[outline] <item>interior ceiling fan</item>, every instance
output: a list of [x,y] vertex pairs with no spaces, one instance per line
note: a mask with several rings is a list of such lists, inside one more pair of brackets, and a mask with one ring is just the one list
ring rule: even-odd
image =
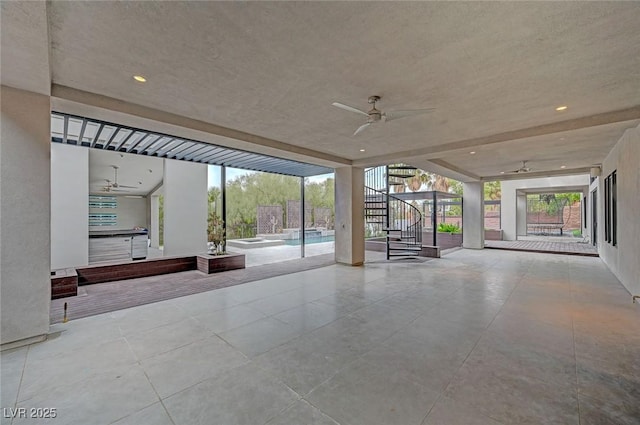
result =
[[376,108],[376,104],[382,97],[374,95],[368,98],[368,103],[372,105],[372,107],[368,112],[337,102],[332,103],[332,105],[341,109],[367,116],[367,122],[359,127],[354,133],[354,136],[360,133],[373,124],[380,122],[384,122],[412,116],[424,114],[432,111],[436,108],[390,111],[384,112]]
[[526,173],[531,171],[531,168],[527,166],[527,162],[529,161],[524,160],[526,161],[522,161],[522,166],[519,168],[515,170],[509,171],[509,173]]
[[137,186],[122,185],[118,183],[118,171],[119,167],[115,165],[110,166],[114,169],[114,180],[106,179],[105,180],[107,184],[103,188],[103,192],[128,192],[130,191],[120,189],[125,188],[133,189]]

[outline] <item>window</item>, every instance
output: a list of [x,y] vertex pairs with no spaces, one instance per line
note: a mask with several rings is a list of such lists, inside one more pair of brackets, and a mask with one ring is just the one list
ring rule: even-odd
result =
[[610,175],[605,178],[604,190],[605,194],[604,205],[605,231],[605,240],[614,246],[617,246],[617,172],[613,171]]

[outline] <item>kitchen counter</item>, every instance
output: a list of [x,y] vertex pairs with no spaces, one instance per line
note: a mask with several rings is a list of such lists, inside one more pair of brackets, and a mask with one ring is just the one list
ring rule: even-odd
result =
[[147,257],[148,235],[148,230],[123,229],[125,230],[110,229],[108,230],[101,230],[89,231],[89,264],[105,261],[122,260],[128,259],[131,260],[143,259]]
[[147,235],[149,231],[145,230],[123,229],[124,230],[110,229],[108,230],[99,230],[89,231],[89,238],[119,237],[122,236]]

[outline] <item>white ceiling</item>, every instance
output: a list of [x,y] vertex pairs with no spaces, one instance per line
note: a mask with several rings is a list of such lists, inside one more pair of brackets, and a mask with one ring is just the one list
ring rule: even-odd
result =
[[[640,2],[463,2],[53,2],[47,3],[50,47],[50,68],[53,86],[71,88],[124,101],[109,103],[116,108],[139,105],[219,127],[206,127],[215,135],[220,127],[235,130],[238,143],[305,154],[309,159],[337,157],[360,166],[403,159],[417,165],[451,171],[458,177],[491,177],[515,168],[524,160],[540,172],[579,172],[601,161],[625,130],[640,123]],[[368,95],[382,95],[381,110],[436,107],[435,113],[375,125],[357,137],[351,135],[365,118],[330,106],[335,100],[365,110]],[[133,82],[134,73],[148,77],[145,85]],[[12,35],[29,44],[29,32]],[[5,61],[3,36],[3,71],[13,63]],[[557,105],[569,105],[565,112],[555,112]],[[2,3],[3,10],[19,7]]]
[[160,185],[163,179],[163,159],[132,154],[111,152],[94,149],[89,149],[89,190],[92,194],[104,192],[104,188],[107,184],[106,179],[114,182],[114,165],[118,167],[118,181],[120,185],[132,186],[135,188],[120,188],[121,191],[110,192],[111,195],[147,195],[155,188]]

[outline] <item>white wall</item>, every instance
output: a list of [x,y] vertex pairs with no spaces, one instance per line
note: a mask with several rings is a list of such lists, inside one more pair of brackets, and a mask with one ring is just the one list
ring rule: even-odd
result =
[[516,193],[516,232],[517,236],[527,236],[527,198],[526,194],[520,194]]
[[88,217],[89,209],[88,205],[89,185],[89,149],[72,145],[52,144],[51,149],[51,269],[57,269],[88,265]]
[[480,249],[484,248],[484,186],[483,182],[469,182],[463,184],[463,248]]
[[623,136],[608,155],[603,163],[600,179],[600,189],[604,180],[612,171],[617,170],[617,246],[613,246],[604,240],[604,216],[603,212],[604,198],[604,191],[599,189],[598,194],[599,213],[598,222],[598,250],[602,259],[632,295],[640,295],[640,130],[640,126],[625,131]]
[[91,208],[89,212],[96,213],[113,213],[117,214],[117,225],[108,227],[100,226],[91,226],[89,230],[131,229],[137,227],[149,228],[148,217],[148,208],[146,198],[127,198],[124,196],[116,196],[117,204],[117,209],[109,209]]
[[207,165],[175,160],[165,160],[164,169],[164,256],[190,255],[207,252],[207,213],[208,209],[207,184]]
[[42,338],[49,331],[50,287],[50,145],[50,99],[46,96],[1,86],[0,91],[1,105],[0,156],[0,274],[1,332],[0,343],[4,344]]
[[501,202],[501,222],[504,240],[517,240],[517,222],[526,219],[526,215],[518,220],[517,197],[517,190],[532,189],[550,189],[564,187],[573,187],[582,186],[586,189],[589,185],[589,175],[576,175],[572,176],[564,176],[501,181],[501,188],[502,195]]
[[341,167],[335,169],[335,262],[351,265],[360,265],[364,263],[365,256],[364,231],[364,169],[356,167]]
[[159,248],[159,209],[159,196],[153,195],[147,197],[150,204],[150,219],[149,236],[151,241],[150,246],[157,249]]

